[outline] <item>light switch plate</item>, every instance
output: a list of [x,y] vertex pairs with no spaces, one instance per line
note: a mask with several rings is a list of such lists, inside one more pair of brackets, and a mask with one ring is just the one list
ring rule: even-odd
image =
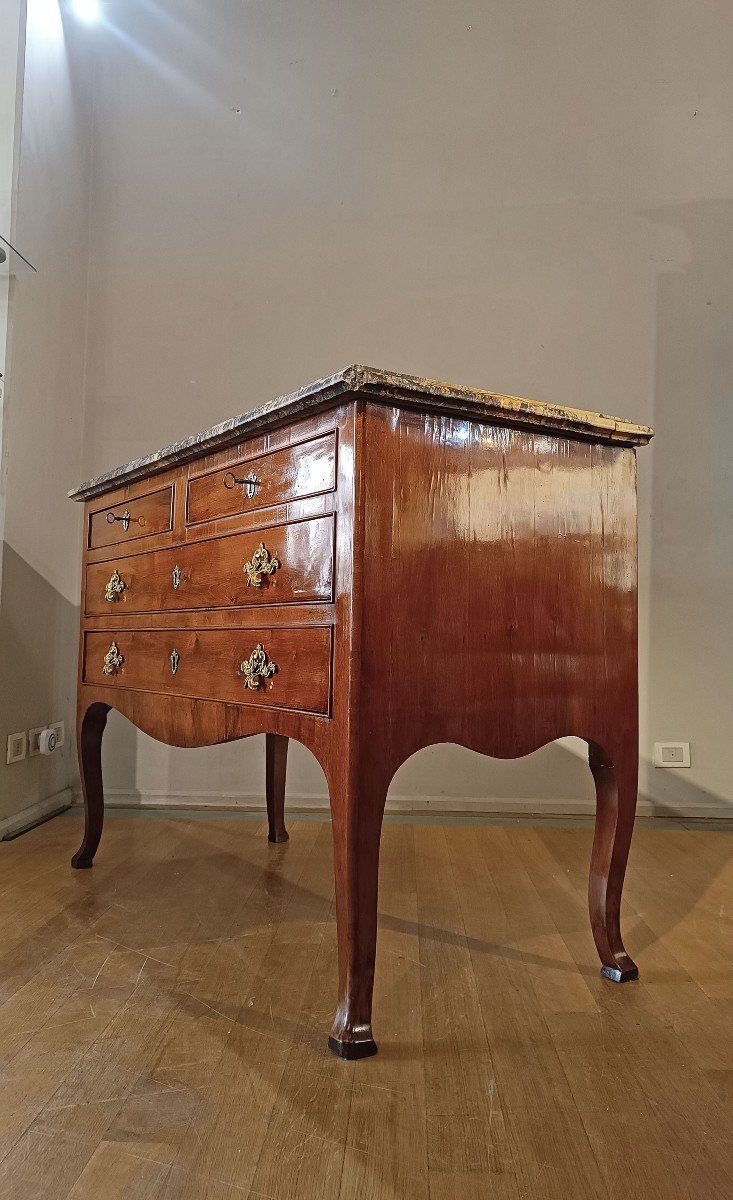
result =
[[689,743],[678,742],[662,742],[653,744],[653,764],[657,767],[691,767]]
[[6,761],[8,765],[24,760],[26,757],[26,752],[27,744],[25,731],[8,735]]

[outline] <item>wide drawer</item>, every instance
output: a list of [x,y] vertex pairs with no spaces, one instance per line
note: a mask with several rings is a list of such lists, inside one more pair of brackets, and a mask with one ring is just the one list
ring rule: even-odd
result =
[[200,630],[183,629],[106,632],[91,631],[84,634],[83,679],[85,683],[248,705],[286,708],[322,714],[329,712],[331,656],[331,626],[299,627],[295,628]]
[[173,484],[113,506],[107,505],[88,514],[88,547],[92,549],[131,541],[138,538],[168,531],[172,528],[173,516]]
[[89,565],[86,578],[85,611],[89,615],[162,611],[332,600],[334,544],[334,517],[328,516],[189,544]]
[[189,479],[187,491],[186,519],[188,524],[195,524],[332,491],[336,483],[336,433],[332,432],[321,437],[260,456]]

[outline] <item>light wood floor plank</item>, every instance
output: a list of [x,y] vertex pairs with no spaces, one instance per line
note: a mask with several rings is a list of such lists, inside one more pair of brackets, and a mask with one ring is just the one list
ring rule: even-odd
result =
[[72,873],[67,862],[81,835],[79,814],[67,814],[0,848],[3,914],[0,930],[0,1192],[4,1200],[474,1200],[610,1200],[722,1200],[733,1194],[733,833],[654,827],[636,830],[625,895],[624,932],[642,973],[639,984],[616,986],[601,979],[588,923],[586,891],[592,829],[532,824],[389,823],[383,833],[375,1026],[380,1055],[357,1063],[340,1062],[325,1050],[337,992],[331,834],[325,822],[294,819],[287,846],[268,845],[264,819],[110,817],[94,870]]

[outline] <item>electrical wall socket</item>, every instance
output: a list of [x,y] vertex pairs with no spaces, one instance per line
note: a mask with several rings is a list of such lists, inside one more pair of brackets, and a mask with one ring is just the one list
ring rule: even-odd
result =
[[65,743],[65,729],[64,722],[60,721],[53,724],[49,727],[56,732],[57,740],[57,748],[62,747]]
[[28,735],[28,753],[30,758],[40,754],[39,741],[40,734],[47,728],[54,730],[57,738],[56,745],[57,749],[63,746],[65,741],[65,731],[64,722],[59,722],[48,725],[45,725],[29,730]]
[[7,742],[7,748],[6,763],[9,765],[26,759],[26,734],[24,730],[23,732],[8,735]]
[[28,754],[30,758],[40,754],[39,743],[39,737],[41,733],[47,726],[41,726],[28,731]]
[[662,743],[654,743],[653,750],[653,764],[657,767],[691,767],[689,743],[682,743],[664,742]]

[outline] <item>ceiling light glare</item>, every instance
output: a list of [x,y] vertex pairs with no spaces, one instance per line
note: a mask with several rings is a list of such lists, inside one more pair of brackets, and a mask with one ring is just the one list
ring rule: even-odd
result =
[[82,21],[89,22],[97,21],[100,17],[100,10],[98,0],[73,0],[72,7],[74,14]]

